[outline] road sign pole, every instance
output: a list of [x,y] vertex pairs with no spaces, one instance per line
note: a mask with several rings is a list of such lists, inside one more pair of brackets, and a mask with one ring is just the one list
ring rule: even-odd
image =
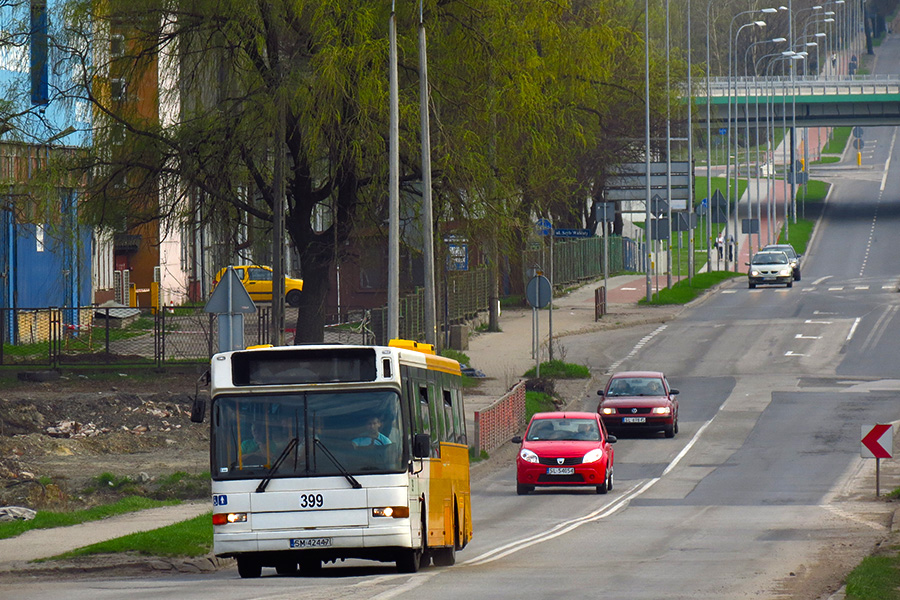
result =
[[881,496],[880,495],[880,458],[876,458],[876,498]]

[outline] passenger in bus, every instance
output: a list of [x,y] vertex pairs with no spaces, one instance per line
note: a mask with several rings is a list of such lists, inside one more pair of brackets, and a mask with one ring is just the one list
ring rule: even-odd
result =
[[[251,437],[242,441],[241,446],[244,457],[243,463],[247,465],[268,465],[275,460],[292,439],[291,431],[283,425],[270,425],[267,433],[265,424],[254,422],[251,426]],[[298,448],[302,454],[302,441]]]
[[366,431],[360,436],[352,440],[352,444],[356,447],[369,446],[383,446],[392,444],[390,439],[381,432],[382,422],[379,417],[373,416],[368,421],[366,427]]

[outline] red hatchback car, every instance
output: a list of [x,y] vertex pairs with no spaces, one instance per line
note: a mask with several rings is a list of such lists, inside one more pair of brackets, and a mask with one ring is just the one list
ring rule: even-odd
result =
[[523,495],[533,491],[536,486],[595,486],[597,493],[604,494],[613,489],[614,452],[611,446],[617,439],[607,434],[597,414],[588,412],[547,412],[534,414],[523,437],[517,436],[511,440],[521,445],[516,461],[517,473],[517,494]]
[[598,405],[597,411],[606,427],[611,432],[621,433],[627,431],[663,431],[667,438],[673,437],[678,431],[678,390],[671,388],[663,372],[647,371],[618,372],[612,376],[604,389],[597,392],[601,399]]

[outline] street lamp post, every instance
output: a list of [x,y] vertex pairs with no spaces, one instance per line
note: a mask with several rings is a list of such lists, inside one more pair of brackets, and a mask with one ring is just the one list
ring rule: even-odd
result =
[[[729,173],[731,161],[728,155],[731,151],[731,135],[733,126],[732,122],[731,103],[732,65],[732,38],[736,41],[741,31],[747,27],[757,26],[762,27],[767,26],[764,21],[757,20],[740,26],[736,34],[732,35],[733,26],[736,19],[743,15],[756,12],[771,13],[778,12],[773,7],[767,9],[744,11],[734,16],[729,27],[728,76],[727,85],[728,89],[727,98],[727,124],[726,181],[726,223],[724,240],[725,244],[725,271],[730,270],[731,254],[734,250],[733,245],[728,245],[735,237],[731,236],[729,229],[731,218],[730,212],[731,208],[730,177]],[[735,203],[735,215],[737,215],[738,191],[738,179],[736,171],[734,189]],[[737,133],[735,130],[735,171],[738,170],[737,145]],[[737,96],[737,88],[735,84],[735,100]],[[737,270],[737,264],[734,269]]]
[[[758,225],[761,219],[759,169],[760,165],[759,148],[759,95],[757,87],[757,62],[754,66],[753,80],[755,95],[755,105],[756,161],[757,168],[756,181],[757,223],[757,250],[762,249],[761,238],[761,232]],[[787,38],[779,37],[769,40],[759,41],[749,45],[745,53],[745,116],[748,180],[749,184],[750,162],[750,150],[749,103],[749,78],[747,74],[747,62],[751,48],[759,44],[770,43],[785,43]],[[747,210],[748,220],[752,221],[752,203],[748,198],[748,205]],[[766,56],[774,56],[778,53],[765,55]]]

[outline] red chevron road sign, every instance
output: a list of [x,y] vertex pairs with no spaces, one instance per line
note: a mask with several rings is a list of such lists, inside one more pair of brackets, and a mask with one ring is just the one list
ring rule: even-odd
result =
[[877,424],[873,426],[865,425],[861,427],[862,442],[861,449],[861,457],[866,458],[892,458],[893,436],[893,429],[891,424]]

